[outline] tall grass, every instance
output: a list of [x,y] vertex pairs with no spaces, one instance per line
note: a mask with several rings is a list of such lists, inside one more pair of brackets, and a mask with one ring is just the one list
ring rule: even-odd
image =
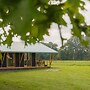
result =
[[17,71],[7,72],[0,72],[0,90],[90,90],[90,61],[54,61],[52,67],[53,68],[47,69],[30,70]]

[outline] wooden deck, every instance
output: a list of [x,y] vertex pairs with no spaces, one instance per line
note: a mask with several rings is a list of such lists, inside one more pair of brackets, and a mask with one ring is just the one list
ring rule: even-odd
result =
[[36,69],[40,69],[51,68],[49,66],[41,67],[40,66],[38,67],[39,66],[33,67],[29,66],[31,67],[0,67],[0,71],[4,71],[17,70],[29,70]]

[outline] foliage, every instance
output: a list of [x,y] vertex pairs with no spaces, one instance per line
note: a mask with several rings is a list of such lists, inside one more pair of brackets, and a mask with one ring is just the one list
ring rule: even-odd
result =
[[[39,57],[39,59],[44,60],[49,60],[50,58],[50,54],[48,53],[44,54],[46,53],[40,53],[36,55],[40,56]],[[57,45],[58,46],[57,44],[51,42],[47,43],[43,43],[43,42],[41,43],[52,49],[58,51]],[[57,54],[53,54],[53,59],[57,59]],[[59,57],[59,59],[60,59],[60,58]]]
[[[75,37],[71,37],[64,46],[64,47],[60,49],[59,54],[61,58],[62,59],[67,60],[65,59],[69,60],[73,60],[71,59],[75,60],[79,60],[80,59],[81,60],[90,59],[90,40],[89,43],[88,47],[83,46],[80,42],[79,38]],[[89,41],[90,38],[89,37],[83,37],[84,39],[87,38]]]
[[48,43],[42,43],[45,45],[57,51],[58,49],[57,50],[58,45],[54,43],[50,42]]
[[[58,48],[57,46],[58,45],[51,42],[47,43],[42,43],[53,49],[58,51],[58,53],[57,54],[53,54],[53,59],[56,60],[90,60],[90,37],[82,36],[85,41],[87,38],[88,42],[88,46],[86,48],[84,44],[83,46],[78,37],[73,36],[66,42],[68,43],[65,43],[63,47]],[[50,57],[50,56],[51,55],[47,54],[41,53],[43,54],[39,54],[41,60],[42,59],[48,60]]]
[[[87,36],[87,32],[90,27],[86,25],[83,15],[79,12],[80,8],[81,10],[85,10],[84,9],[85,2],[81,0],[64,0],[66,1],[60,0],[13,0],[0,0],[0,26],[3,30],[3,33],[0,34],[0,43],[6,44],[7,42],[9,46],[12,42],[12,37],[17,36],[21,36],[21,39],[29,43],[33,43],[41,41],[43,39],[43,35],[46,34],[48,34],[48,30],[53,22],[58,24],[58,26],[62,25],[67,26],[67,24],[63,17],[66,13],[68,15],[71,21],[72,26],[73,26],[72,30],[72,34],[79,37],[82,41],[81,34],[82,30]],[[9,26],[8,25],[10,26],[10,31],[9,29],[8,33],[6,32],[5,27]],[[62,36],[61,37],[62,41],[64,40]],[[5,37],[5,39],[4,40],[1,38]],[[82,28],[85,28],[83,31]]]

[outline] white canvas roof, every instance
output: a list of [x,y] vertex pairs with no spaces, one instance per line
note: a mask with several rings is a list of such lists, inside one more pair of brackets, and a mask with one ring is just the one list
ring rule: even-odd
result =
[[24,42],[13,42],[11,46],[12,47],[7,47],[7,45],[1,45],[0,48],[1,52],[18,52],[16,53],[20,52],[24,52],[37,53],[56,53],[58,52],[40,43],[32,44],[30,45],[29,43],[26,47]]

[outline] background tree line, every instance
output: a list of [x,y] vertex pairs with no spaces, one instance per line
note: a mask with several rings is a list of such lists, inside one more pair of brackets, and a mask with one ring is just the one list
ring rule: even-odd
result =
[[[90,60],[90,38],[89,40],[90,37],[83,37],[83,38],[88,40],[88,46],[83,45],[79,39],[78,37],[73,36],[66,42],[68,43],[65,43],[63,47],[59,48],[58,49],[58,45],[54,43],[51,42],[47,43],[42,43],[49,47],[53,49],[58,51],[58,54],[53,54],[53,59],[58,60]],[[49,59],[49,54],[40,54],[40,57],[43,59]]]

